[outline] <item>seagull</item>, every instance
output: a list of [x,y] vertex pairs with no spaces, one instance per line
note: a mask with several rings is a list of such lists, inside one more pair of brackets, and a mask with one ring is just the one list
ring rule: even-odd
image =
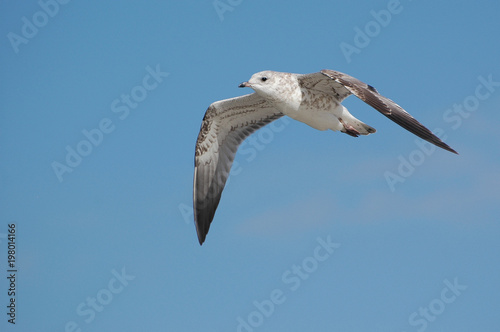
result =
[[299,74],[270,71],[257,72],[246,82],[240,83],[239,88],[249,87],[255,91],[250,94],[214,102],[208,108],[204,116],[196,143],[193,194],[193,204],[194,218],[198,239],[201,246],[204,242],[217,208],[238,147],[249,135],[266,125],[285,115],[306,124],[315,129],[338,131],[354,137],[376,133],[375,129],[354,117],[341,103],[347,96],[354,95],[396,123],[417,136],[439,147],[456,154],[458,153],[436,136],[395,102],[381,95],[374,87],[346,74],[337,71],[325,69],[312,74]]

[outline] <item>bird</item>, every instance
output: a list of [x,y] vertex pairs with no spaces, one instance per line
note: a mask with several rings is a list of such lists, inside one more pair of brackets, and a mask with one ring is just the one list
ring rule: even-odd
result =
[[246,138],[259,129],[275,120],[285,116],[304,123],[315,129],[323,131],[327,130],[338,131],[354,137],[376,133],[375,129],[354,117],[341,103],[347,96],[354,95],[391,120],[415,135],[447,151],[459,154],[439,138],[396,103],[390,99],[381,95],[375,88],[351,76],[338,71],[325,69],[318,72],[309,74],[298,74],[266,70],[256,73],[247,81],[239,84],[240,88],[252,88],[254,93],[214,102],[208,107],[202,121],[195,148],[193,191],[193,211],[196,230],[200,246],[204,243],[217,208],[238,147]]

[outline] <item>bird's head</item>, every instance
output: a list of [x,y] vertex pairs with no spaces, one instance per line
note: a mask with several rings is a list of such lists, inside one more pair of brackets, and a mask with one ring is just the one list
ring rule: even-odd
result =
[[258,94],[262,97],[269,100],[270,99],[274,100],[278,98],[282,91],[280,91],[283,86],[280,82],[283,78],[283,73],[276,72],[272,71],[263,71],[255,74],[248,81],[244,82],[239,85],[240,88],[247,87],[251,88]]

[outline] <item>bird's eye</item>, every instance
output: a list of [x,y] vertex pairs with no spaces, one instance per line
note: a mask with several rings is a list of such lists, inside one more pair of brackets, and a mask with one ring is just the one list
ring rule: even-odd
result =
[[268,78],[264,76],[264,77],[261,78],[262,83],[263,82],[267,81]]

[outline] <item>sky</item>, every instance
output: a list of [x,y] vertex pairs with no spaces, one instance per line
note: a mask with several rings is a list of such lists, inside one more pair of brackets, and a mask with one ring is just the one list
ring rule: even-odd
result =
[[[496,1],[293,1],[94,1],[43,0],[18,2],[0,1],[0,156],[0,331],[390,331],[498,331],[499,256],[500,140],[500,48],[498,41],[500,3]],[[376,87],[379,92],[392,99],[447,142],[459,155],[431,147],[352,96],[343,103],[354,116],[378,130],[375,134],[357,138],[333,131],[321,132],[286,117],[254,134],[241,148],[204,245],[198,243],[192,215],[192,188],[195,144],[205,110],[212,102],[252,92],[237,85],[262,69],[308,74],[323,69],[343,71]]]

